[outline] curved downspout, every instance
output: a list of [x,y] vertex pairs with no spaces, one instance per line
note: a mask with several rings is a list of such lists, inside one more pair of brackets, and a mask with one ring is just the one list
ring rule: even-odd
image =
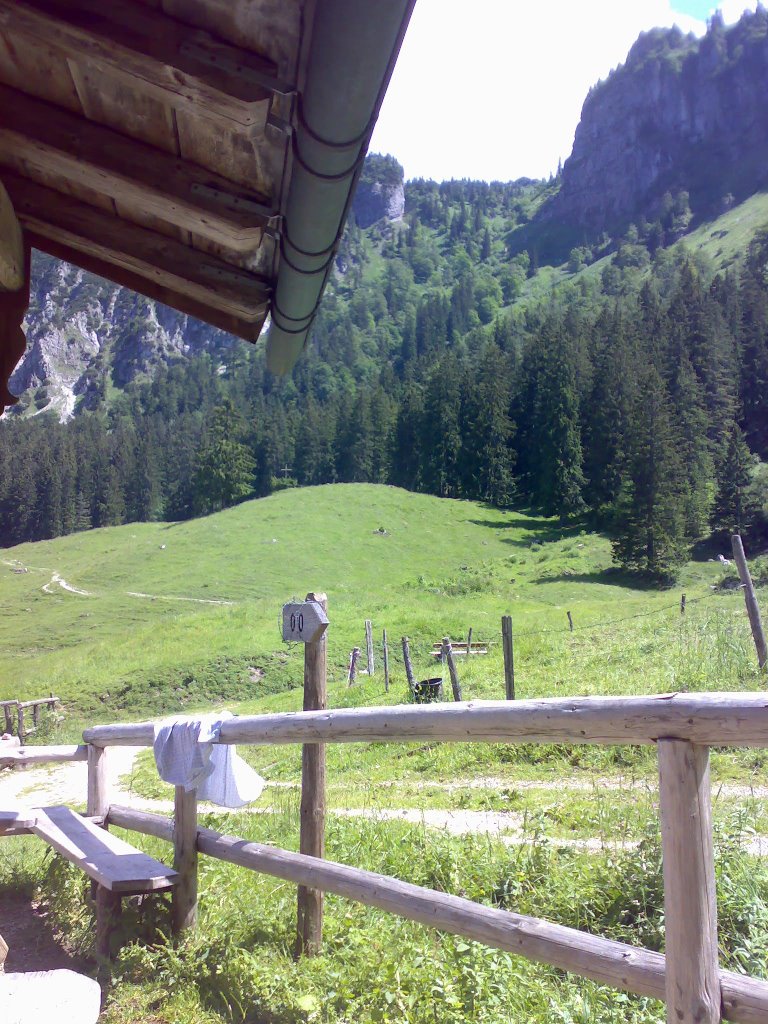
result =
[[331,269],[378,112],[416,0],[321,0],[315,12],[311,47],[303,92],[296,102],[291,176],[280,241],[280,263],[271,310],[272,323],[267,340],[267,368],[276,374],[290,371],[303,349]]

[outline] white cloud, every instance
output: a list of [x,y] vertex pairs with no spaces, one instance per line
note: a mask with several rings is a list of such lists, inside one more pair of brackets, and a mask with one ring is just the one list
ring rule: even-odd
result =
[[[587,89],[623,60],[639,33],[652,27],[677,24],[685,31],[704,32],[704,22],[675,12],[669,0],[452,0],[418,0],[372,142],[372,151],[392,153],[403,163],[407,177],[511,179],[521,176],[548,176],[569,153]],[[742,0],[725,0],[720,6],[727,22],[737,19],[744,6],[755,6]]]

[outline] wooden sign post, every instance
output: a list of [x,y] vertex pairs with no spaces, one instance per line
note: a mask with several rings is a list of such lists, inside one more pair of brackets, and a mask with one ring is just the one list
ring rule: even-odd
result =
[[[304,684],[303,710],[308,711],[325,710],[327,702],[327,599],[325,594],[309,593],[304,604],[286,605],[283,610],[283,638],[287,640],[299,639],[305,641]],[[304,744],[302,750],[302,783],[300,813],[300,853],[323,859],[325,848],[325,785],[326,763],[324,744]],[[297,956],[318,954],[322,946],[323,911],[323,894],[321,890],[300,886],[298,890]]]

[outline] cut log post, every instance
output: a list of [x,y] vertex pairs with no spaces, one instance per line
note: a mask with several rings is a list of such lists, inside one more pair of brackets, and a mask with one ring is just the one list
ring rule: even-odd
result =
[[111,959],[113,954],[113,947],[112,938],[117,928],[122,911],[120,894],[100,885],[96,885],[96,954],[105,960]]
[[502,634],[504,661],[505,685],[505,694],[507,700],[515,700],[515,694],[514,660],[513,647],[513,632],[511,616],[502,616]]
[[663,857],[666,961],[667,1024],[718,1024],[721,1020],[721,992],[718,963],[717,920],[711,814],[708,748],[675,739],[660,739],[658,744],[659,786]]
[[759,608],[753,583],[745,555],[741,535],[735,533],[732,537],[732,548],[742,586],[743,586],[746,606],[757,654],[760,669],[765,671],[768,660],[768,651]]
[[173,866],[179,877],[173,893],[172,902],[172,918],[174,934],[178,936],[187,929],[194,928],[197,921],[198,883],[197,818],[197,790],[186,791],[182,786],[175,786],[173,835],[174,853]]
[[570,632],[573,632],[574,628],[574,626],[571,612],[569,609],[567,612],[567,616],[569,624],[569,628]]
[[472,641],[473,629],[471,626],[468,631],[467,642],[467,658],[471,655],[472,651],[471,649],[472,645]]
[[87,815],[91,817],[107,818],[109,807],[109,780],[108,776],[107,749],[89,744],[87,748]]
[[410,657],[409,638],[405,635],[402,639],[402,645],[404,665],[409,688],[411,694],[415,694],[415,678]]
[[26,736],[26,733],[24,717],[24,708],[20,705],[17,706],[17,734],[21,744],[24,745]]
[[373,676],[375,671],[373,642],[372,633],[372,624],[371,620],[365,620],[366,645],[367,663],[367,671],[369,676]]
[[5,731],[7,734],[12,735],[14,731],[13,708],[18,706],[14,700],[13,702],[4,702],[3,707],[5,722]]
[[453,656],[451,642],[448,636],[443,639],[443,655],[445,663],[447,664],[450,676],[454,702],[462,701],[462,696],[461,689],[455,663]]
[[32,707],[33,721],[34,726],[36,729],[39,725],[39,720],[40,704],[35,702]]
[[[302,753],[302,783],[300,813],[300,854],[322,859],[325,855],[326,775],[326,757],[325,744],[303,744]],[[322,947],[324,893],[319,889],[300,886],[298,890],[297,955],[317,956]],[[324,630],[319,638],[305,645],[304,696],[303,707],[305,711],[324,711],[327,705],[327,635]],[[325,594],[309,593],[306,600],[318,602],[327,613],[327,598]]]
[[356,647],[351,651],[348,672],[348,678],[347,683],[348,687],[351,687],[355,680],[357,668],[357,664],[360,653],[360,648]]
[[382,634],[383,656],[383,666],[384,674],[385,692],[389,692],[389,671],[388,650],[388,646],[386,629],[384,629]]
[[684,592],[681,596],[681,600],[680,611],[681,616],[685,615],[686,607],[686,596]]

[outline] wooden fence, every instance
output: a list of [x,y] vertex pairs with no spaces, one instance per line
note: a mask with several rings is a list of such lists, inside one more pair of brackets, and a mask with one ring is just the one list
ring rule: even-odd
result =
[[666,1000],[669,1024],[713,1024],[723,1019],[746,1024],[764,1024],[768,1019],[768,982],[720,969],[718,962],[717,919],[710,799],[709,748],[713,746],[768,747],[768,697],[758,694],[682,694],[636,697],[533,700],[310,711],[233,718],[221,724],[220,744],[303,744],[316,750],[325,743],[438,741],[453,742],[633,744],[656,745],[658,757],[665,896],[665,955],[538,919],[498,909],[313,856],[283,850],[197,827],[195,795],[177,790],[175,819],[109,804],[106,777],[107,749],[114,745],[152,745],[154,723],[97,726],[84,732],[85,747],[70,748],[71,756],[88,759],[88,813],[114,825],[163,838],[174,844],[174,865],[180,876],[175,895],[175,922],[178,930],[194,925],[197,899],[197,857],[201,853],[289,881],[313,893],[329,892],[634,993]]
[[[49,707],[53,709],[60,699],[52,694],[47,698],[42,698],[28,701],[8,700],[0,701],[0,706],[3,710],[5,731],[11,735],[15,730],[22,745],[28,736],[35,733],[40,723],[40,708]],[[31,709],[33,723],[31,727],[27,724],[26,712]],[[14,711],[16,715],[16,723],[14,726]]]

